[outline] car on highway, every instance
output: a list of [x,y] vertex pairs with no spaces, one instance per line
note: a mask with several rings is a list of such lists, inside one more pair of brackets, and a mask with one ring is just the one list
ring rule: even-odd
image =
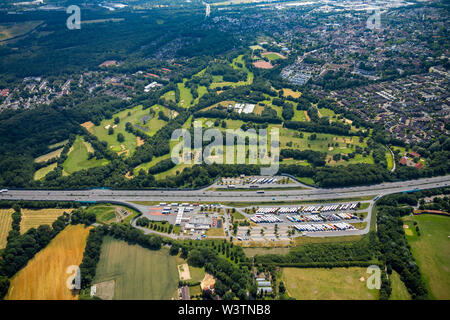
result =
[[8,192],[8,189],[2,189],[1,188],[0,193],[4,193]]

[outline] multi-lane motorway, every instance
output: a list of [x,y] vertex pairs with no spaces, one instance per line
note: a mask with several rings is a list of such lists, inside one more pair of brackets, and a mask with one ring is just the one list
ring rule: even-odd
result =
[[125,202],[129,201],[192,202],[261,202],[284,201],[315,200],[340,199],[382,195],[419,189],[419,190],[439,187],[450,186],[450,175],[444,176],[407,181],[386,183],[368,186],[326,189],[313,188],[266,191],[258,194],[256,190],[244,191],[208,191],[207,188],[199,190],[114,190],[103,189],[83,190],[10,190],[0,194],[0,200],[44,200],[77,201],[121,201]]

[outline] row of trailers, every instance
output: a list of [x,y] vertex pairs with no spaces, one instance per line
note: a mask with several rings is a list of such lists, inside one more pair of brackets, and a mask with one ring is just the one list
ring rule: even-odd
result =
[[286,207],[266,207],[260,208],[255,212],[258,214],[282,214],[303,213],[316,214],[320,213],[337,211],[352,210],[357,210],[359,203],[350,203],[346,204],[325,205],[311,206]]
[[282,222],[282,220],[278,217],[274,215],[268,214],[256,214],[250,218],[251,221],[255,223],[273,223]]
[[299,215],[289,216],[291,215],[286,216],[287,219],[292,222],[315,222],[332,221],[347,220],[358,219],[358,217],[357,216],[350,213],[336,213],[338,214],[316,215],[309,215],[303,216]]
[[300,224],[294,225],[294,228],[301,232],[317,232],[338,231],[355,230],[357,229],[353,226],[345,222],[339,222],[341,223],[317,224]]

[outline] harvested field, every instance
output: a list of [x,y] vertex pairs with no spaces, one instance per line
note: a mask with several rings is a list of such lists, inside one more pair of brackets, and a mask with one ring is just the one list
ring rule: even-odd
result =
[[24,233],[31,228],[37,228],[41,225],[50,225],[60,216],[65,212],[69,213],[74,209],[58,209],[50,208],[48,209],[35,210],[25,209],[20,210],[22,214],[21,227],[21,233]]
[[80,265],[82,260],[87,238],[90,228],[86,228],[82,225],[70,225],[62,231],[42,250],[21,270],[12,278],[10,287],[5,299],[10,300],[78,300],[78,292],[73,292],[67,288],[66,282],[70,274],[65,272],[68,267],[74,265]]
[[0,209],[0,249],[5,248],[7,242],[7,238],[8,234],[11,229],[12,217],[12,213],[15,211],[11,209]]

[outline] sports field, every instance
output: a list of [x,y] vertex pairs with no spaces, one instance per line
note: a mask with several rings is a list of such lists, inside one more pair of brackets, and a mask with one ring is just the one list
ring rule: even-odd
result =
[[12,213],[15,211],[11,209],[0,209],[0,249],[5,248],[7,242],[7,238],[8,234],[11,229],[12,217]]
[[143,299],[148,300],[169,299],[176,294],[178,283],[178,274],[176,258],[169,255],[167,249],[163,249],[155,251],[147,249],[137,245],[130,245],[125,242],[108,237],[106,237],[103,243],[99,262],[97,266],[96,277],[94,283],[98,283],[110,280],[115,280],[113,299],[118,300]]
[[74,210],[70,208],[68,209],[63,209],[47,208],[49,209],[34,210],[26,209],[22,209],[21,212],[22,216],[20,228],[22,233],[24,233],[31,228],[37,228],[41,225],[50,225],[60,216],[65,212],[69,213]]
[[287,289],[288,294],[293,297],[300,300],[371,300],[378,299],[378,290],[369,290],[366,285],[366,281],[369,274],[366,273],[366,268],[354,267],[349,268],[334,268],[330,269],[318,268],[283,268],[282,277]]
[[106,159],[102,159],[98,160],[94,158],[89,160],[88,157],[88,153],[92,153],[94,152],[93,148],[90,143],[87,143],[81,136],[77,136],[75,140],[68,153],[67,158],[63,164],[63,172],[65,175],[74,173],[74,172],[95,167],[106,165],[109,161]]
[[27,265],[12,278],[10,287],[5,299],[10,300],[78,300],[78,293],[70,291],[66,285],[66,281],[71,274],[66,272],[68,267],[74,265],[80,265],[83,255],[89,230],[82,225],[71,225],[62,231],[49,243],[47,247],[37,253],[33,259],[29,261]]
[[[408,225],[412,235],[405,235],[411,247],[411,251],[419,267],[426,285],[430,293],[430,298],[450,300],[450,268],[450,237],[450,217],[435,215],[429,215],[425,214],[418,216],[412,216],[404,217],[405,224]],[[417,222],[421,234],[419,237],[412,222]]]

